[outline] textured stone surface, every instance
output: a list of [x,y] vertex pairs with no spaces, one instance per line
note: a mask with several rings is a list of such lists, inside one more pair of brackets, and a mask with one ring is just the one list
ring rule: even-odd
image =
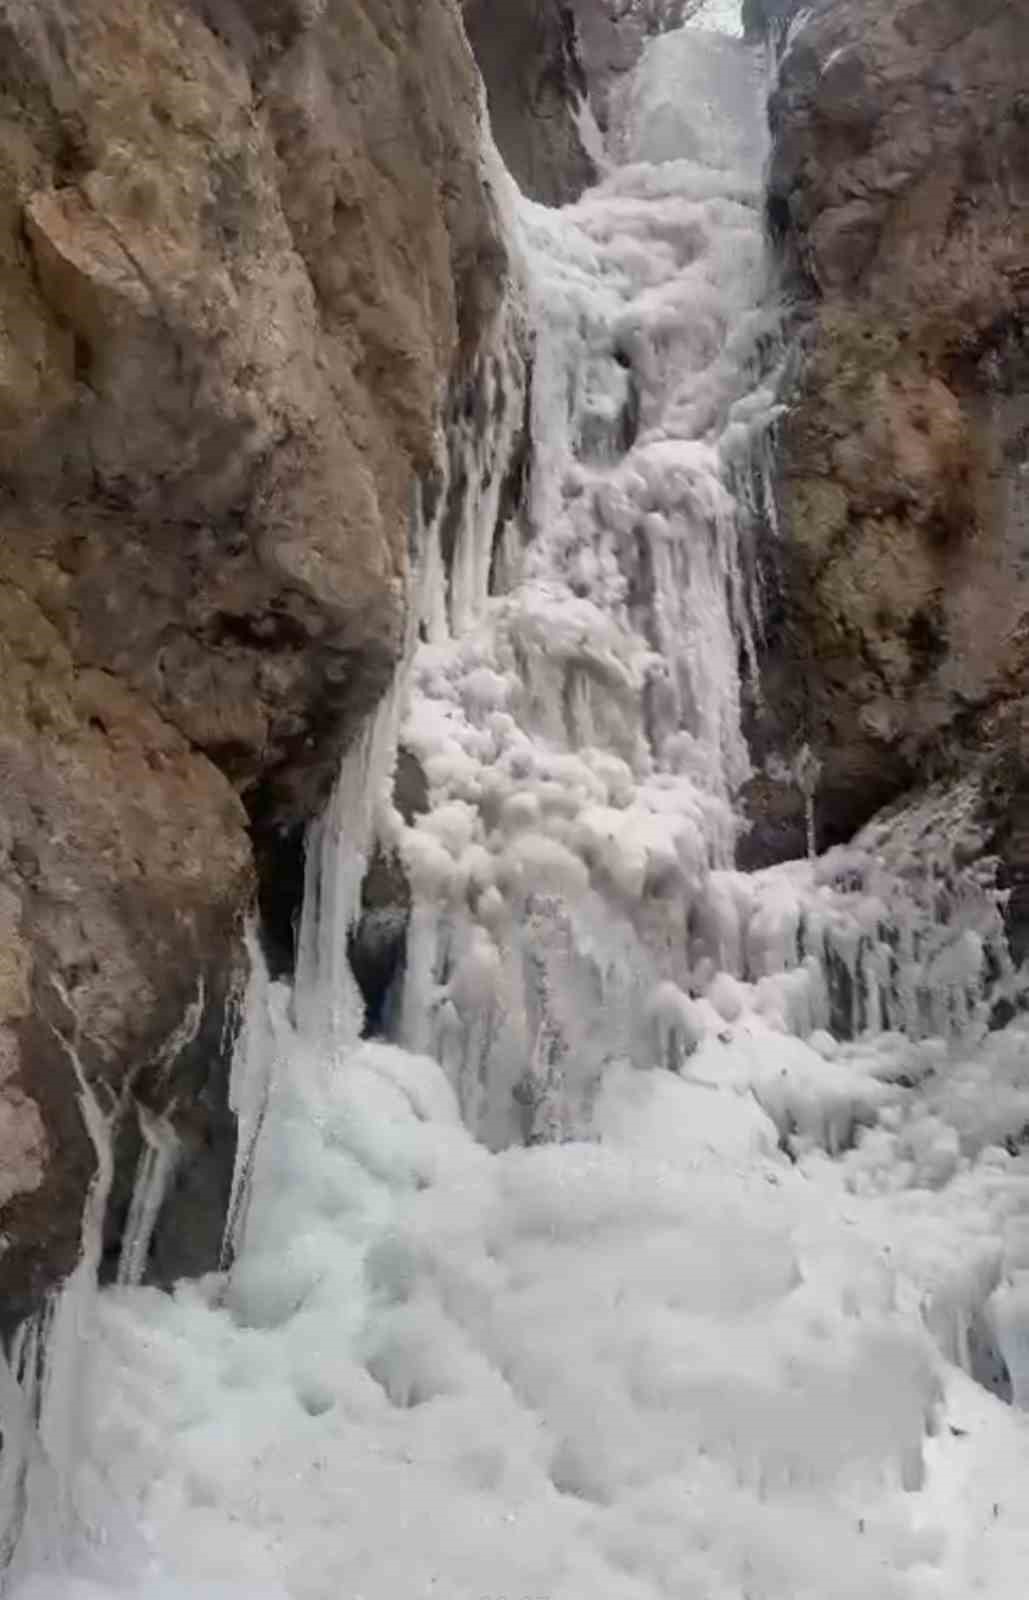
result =
[[[777,455],[782,542],[771,552],[769,649],[765,665],[765,707],[752,718],[759,754],[809,741],[822,763],[818,810],[822,845],[847,836],[879,806],[913,782],[983,759],[1003,765],[1009,870],[1025,871],[1025,783],[1014,770],[1023,759],[1029,668],[1029,5],[1020,0],[835,0],[796,32],[771,109],[774,140],[769,206],[792,294],[799,299],[798,353]],[[753,859],[797,848],[802,838],[798,795],[761,779],[751,797],[760,824],[750,846]]]
[[[9,1321],[75,1258],[82,1198],[95,1162],[78,1107],[74,1054],[106,1114],[135,1094],[158,1110],[173,1105],[183,1143],[181,1239],[171,1212],[161,1250],[165,1272],[210,1253],[232,1155],[224,1108],[224,1022],[242,959],[241,921],[254,889],[249,820],[268,879],[283,830],[295,832],[322,800],[350,731],[387,681],[402,633],[414,481],[433,470],[448,384],[459,381],[499,300],[504,261],[491,197],[479,169],[479,84],[454,0],[89,0],[0,0],[0,822],[0,1141],[5,1149],[0,1282]],[[111,1249],[127,1195],[119,1172]]]
[[547,205],[561,205],[578,197],[595,179],[596,170],[581,141],[576,116],[577,106],[587,87],[579,58],[575,12],[568,0],[507,0],[500,6],[493,0],[462,0],[466,28],[487,92],[491,124],[498,147],[508,167],[525,193]]

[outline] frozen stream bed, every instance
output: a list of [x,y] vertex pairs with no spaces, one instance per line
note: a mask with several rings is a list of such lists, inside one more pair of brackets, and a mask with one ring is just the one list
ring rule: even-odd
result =
[[[45,1392],[3,1384],[3,1430],[25,1447],[5,1454],[0,1496],[21,1530],[9,1584],[18,1600],[983,1600],[1024,1600],[1029,1544],[1029,1031],[1019,1020],[990,1032],[999,987],[1012,987],[988,875],[953,862],[962,796],[930,796],[893,830],[871,828],[848,850],[746,876],[733,868],[737,790],[750,769],[740,725],[741,673],[753,672],[762,617],[748,540],[764,510],[777,318],[761,233],[764,61],[735,38],[694,26],[653,42],[616,110],[609,171],[576,206],[554,213],[522,200],[488,150],[519,268],[474,407],[449,440],[449,493],[425,536],[409,653],[391,696],[345,764],[334,806],[313,843],[296,989],[267,983],[257,952],[232,1087],[242,1129],[231,1270],[166,1294],[134,1284],[146,1237],[131,1241],[124,1283],[96,1294],[87,1255],[50,1328]],[[405,954],[371,1040],[345,954],[373,848],[394,855],[411,890]],[[425,776],[425,804],[402,815],[392,797],[398,746]],[[503,507],[531,370],[531,451],[517,503]],[[135,1212],[144,1231],[165,1169],[156,1152]]]

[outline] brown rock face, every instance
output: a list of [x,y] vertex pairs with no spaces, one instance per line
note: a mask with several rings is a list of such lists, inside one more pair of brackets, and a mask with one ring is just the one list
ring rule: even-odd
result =
[[574,6],[561,0],[508,0],[501,6],[494,0],[462,0],[465,27],[486,87],[493,134],[507,166],[525,193],[547,205],[561,205],[577,198],[596,178],[595,166],[582,145],[575,116],[576,101],[587,92],[579,57]]
[[[1012,807],[1025,804],[1025,783],[1012,769],[1012,751],[1022,750],[1029,679],[1029,4],[1022,0],[835,0],[802,27],[786,57],[771,108],[774,140],[769,206],[792,286],[803,299],[797,367],[780,436],[777,485],[781,523],[763,710],[752,719],[759,753],[808,741],[821,761],[819,844],[846,837],[878,807],[914,781],[971,761],[1004,762],[1003,787]],[[801,840],[797,799],[759,783],[753,801],[761,821],[751,858],[796,847]],[[1009,865],[1024,871],[1025,824],[1009,819]]]
[[[452,0],[90,0],[0,0],[0,1094],[3,1165],[0,1283],[10,1321],[72,1262],[93,1153],[79,1110],[75,1059],[106,1114],[135,1098],[173,1114],[186,1148],[182,1181],[189,1188],[191,1159],[214,1145],[220,1194],[227,1178],[223,1023],[241,963],[241,921],[254,889],[248,812],[265,876],[274,879],[276,840],[320,805],[354,725],[387,683],[402,631],[414,481],[433,470],[447,384],[460,380],[499,301],[504,260],[492,203],[479,171],[478,81]],[[198,1255],[196,1237],[174,1239],[174,1212],[162,1248],[167,1272]]]

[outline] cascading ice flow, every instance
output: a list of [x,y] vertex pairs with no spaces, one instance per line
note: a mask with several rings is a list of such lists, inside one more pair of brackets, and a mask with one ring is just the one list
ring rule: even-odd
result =
[[[101,1168],[80,1268],[47,1326],[26,1331],[0,1384],[3,1504],[17,1545],[7,1577],[20,1600],[809,1600],[1022,1600],[1026,1554],[1012,1486],[1029,1475],[1029,1440],[1007,1400],[1026,1405],[1029,1050],[973,787],[930,792],[829,855],[744,874],[733,865],[749,757],[741,729],[741,681],[760,693],[761,600],[752,540],[776,536],[770,473],[778,310],[761,227],[766,57],[738,38],[693,25],[654,40],[612,102],[605,175],[574,207],[550,212],[518,195],[488,141],[482,156],[506,219],[514,268],[507,300],[439,452],[442,492],[413,516],[419,554],[406,655],[391,692],[346,757],[331,808],[312,834],[296,981],[270,983],[257,945],[230,1089],[240,1137],[222,1272],[166,1294],[139,1284],[156,1206],[176,1153],[150,1126],[119,1284],[95,1293],[110,1145],[102,1116],[87,1103]],[[386,859],[407,949],[368,1015],[346,954],[359,933],[369,862]],[[783,751],[783,781],[801,781],[817,818],[817,769]],[[399,751],[416,796],[393,784]]]

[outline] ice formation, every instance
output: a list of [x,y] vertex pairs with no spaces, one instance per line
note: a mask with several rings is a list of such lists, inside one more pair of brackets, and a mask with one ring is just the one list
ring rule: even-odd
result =
[[[424,535],[407,655],[392,692],[346,759],[332,806],[312,838],[296,984],[270,983],[257,946],[230,1092],[241,1130],[223,1272],[165,1295],[138,1283],[173,1149],[160,1127],[144,1127],[144,1156],[118,1286],[94,1294],[100,1180],[79,1270],[47,1328],[27,1330],[0,1382],[4,1440],[0,1498],[18,1542],[8,1573],[19,1600],[415,1600],[685,1600],[1022,1600],[1029,1542],[1016,1500],[1029,1478],[1029,1437],[1011,1406],[1029,1406],[1029,1032],[995,1022],[1017,992],[969,789],[933,793],[829,855],[745,875],[733,868],[738,789],[750,769],[740,726],[740,674],[753,674],[762,615],[751,546],[755,510],[767,512],[776,320],[760,225],[765,59],[736,38],[693,25],[653,41],[613,110],[607,175],[577,205],[555,213],[523,200],[487,151],[519,267],[471,406],[446,441],[446,490]],[[406,956],[382,1008],[383,1037],[363,1038],[363,1003],[346,957],[373,851],[396,854],[410,888]],[[425,772],[427,804],[404,816],[391,793],[398,744]],[[87,1105],[103,1173],[110,1171],[105,1126]]]

